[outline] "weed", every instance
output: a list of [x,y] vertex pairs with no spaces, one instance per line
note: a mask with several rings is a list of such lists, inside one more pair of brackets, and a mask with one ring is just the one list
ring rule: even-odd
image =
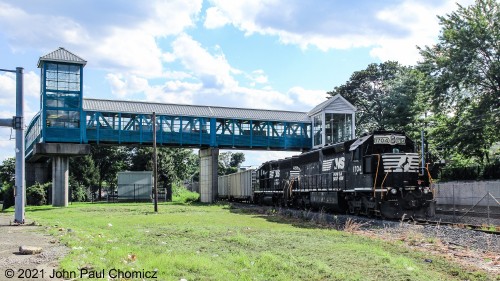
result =
[[362,226],[362,224],[355,221],[350,218],[348,218],[345,223],[344,227],[344,231],[351,233],[353,233],[359,231]]

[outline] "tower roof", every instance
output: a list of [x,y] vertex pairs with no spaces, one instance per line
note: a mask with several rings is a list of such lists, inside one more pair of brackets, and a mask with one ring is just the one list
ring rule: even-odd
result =
[[63,47],[59,47],[58,49],[52,52],[41,57],[40,58],[37,66],[40,68],[43,62],[61,62],[75,64],[79,64],[85,66],[87,62],[78,56],[68,51],[64,48]]
[[332,110],[335,112],[352,113],[356,112],[356,107],[354,106],[339,94],[336,95],[332,97],[331,97],[318,105],[310,111],[308,113],[309,116],[312,116],[325,109]]

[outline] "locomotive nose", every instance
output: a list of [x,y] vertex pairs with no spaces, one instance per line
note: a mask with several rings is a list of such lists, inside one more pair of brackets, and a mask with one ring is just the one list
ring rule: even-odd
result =
[[410,200],[408,203],[409,206],[413,208],[417,207],[418,205],[418,204],[417,200]]

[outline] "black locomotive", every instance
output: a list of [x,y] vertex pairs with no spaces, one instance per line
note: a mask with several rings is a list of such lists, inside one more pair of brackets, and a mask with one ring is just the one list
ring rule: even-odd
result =
[[435,202],[430,184],[432,180],[428,167],[420,167],[420,158],[416,151],[414,142],[403,133],[388,131],[376,131],[370,134],[365,134],[359,138],[310,151],[294,157],[281,160],[266,162],[257,171],[257,179],[253,187],[253,199],[255,203],[308,208],[325,208],[340,212],[349,212],[355,214],[375,215],[393,219],[398,219],[404,217],[432,217],[435,212]]

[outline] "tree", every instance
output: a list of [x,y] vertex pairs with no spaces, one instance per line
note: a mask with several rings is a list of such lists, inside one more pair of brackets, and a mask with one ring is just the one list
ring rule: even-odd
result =
[[245,161],[245,157],[244,153],[240,152],[232,153],[234,152],[224,152],[220,154],[219,155],[218,170],[218,174],[221,175],[225,175],[237,172],[240,165]]
[[[72,181],[78,183],[83,186],[89,188],[94,187],[98,185],[98,179],[96,176],[98,173],[95,162],[91,155],[86,155],[82,157],[70,157],[70,178],[72,178]],[[96,190],[92,190],[93,192]]]
[[[419,49],[424,59],[418,67],[432,79],[430,90],[435,113],[445,114],[440,118],[453,125],[448,127],[447,134],[452,138],[441,141],[468,156],[476,157],[481,161],[489,161],[488,152],[494,143],[500,141],[500,78],[500,3],[493,0],[477,0],[474,5],[468,7],[458,6],[457,10],[448,15],[438,17],[442,28],[437,44]],[[435,135],[436,139],[441,136]]]
[[15,158],[11,157],[4,160],[0,166],[0,181],[1,183],[10,182],[14,185],[15,177]]
[[70,159],[69,182],[71,190],[72,201],[85,201],[89,198],[90,194],[96,192],[99,184],[98,171],[95,164],[94,160],[91,155],[86,155],[82,157],[71,157]]
[[370,64],[366,69],[354,72],[346,83],[335,88],[327,94],[333,95],[340,94],[357,108],[356,126],[357,134],[368,132],[378,129],[403,130],[407,131],[410,129],[414,130],[418,125],[419,116],[422,115],[422,107],[418,101],[422,85],[422,73],[413,68],[401,66],[398,62],[392,61],[388,61],[380,64]]
[[[192,149],[178,148],[169,148],[161,147],[157,149],[158,157],[157,159],[158,163],[158,174],[160,183],[173,182],[187,180],[197,172],[199,164],[198,156],[193,153]],[[152,153],[153,149],[150,147],[135,147],[130,150],[131,170],[138,171],[152,170]]]
[[110,185],[116,185],[116,177],[118,172],[129,167],[129,161],[127,152],[125,148],[121,147],[102,146],[93,145],[91,148],[91,156],[95,164],[98,176],[97,180],[98,184],[98,198],[101,200],[103,183],[106,182]]
[[9,208],[15,204],[14,194],[15,174],[15,158],[6,158],[0,166],[0,181],[1,187],[0,194],[2,198],[3,202],[2,210]]

